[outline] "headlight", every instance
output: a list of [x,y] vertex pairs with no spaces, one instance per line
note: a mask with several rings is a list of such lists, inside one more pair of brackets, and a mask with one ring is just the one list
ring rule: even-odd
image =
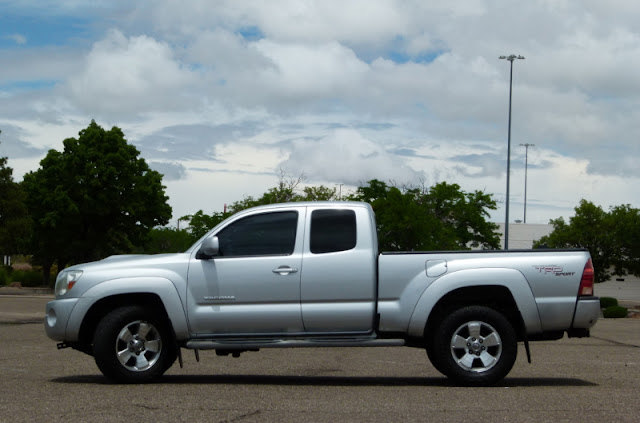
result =
[[61,296],[67,293],[74,286],[77,281],[81,276],[83,272],[80,270],[62,270],[58,275],[56,280],[55,289],[55,296]]

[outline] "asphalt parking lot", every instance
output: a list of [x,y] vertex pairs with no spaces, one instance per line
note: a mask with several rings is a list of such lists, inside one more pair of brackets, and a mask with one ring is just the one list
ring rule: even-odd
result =
[[197,363],[191,351],[185,351],[185,369],[175,364],[159,382],[147,385],[109,385],[100,374],[91,357],[69,349],[56,351],[55,342],[48,339],[34,309],[48,301],[47,297],[24,297],[20,299],[0,296],[0,315],[13,314],[13,321],[0,322],[0,422],[152,421],[197,422],[312,421],[317,422],[354,421],[380,422],[397,421],[425,421],[594,422],[611,421],[636,422],[640,413],[640,319],[605,319],[598,322],[590,338],[532,343],[533,364],[528,364],[522,346],[514,369],[499,386],[487,388],[464,388],[453,386],[430,365],[424,351],[407,348],[356,348],[269,350],[243,354],[240,358],[218,357],[212,352],[201,352],[201,362]]

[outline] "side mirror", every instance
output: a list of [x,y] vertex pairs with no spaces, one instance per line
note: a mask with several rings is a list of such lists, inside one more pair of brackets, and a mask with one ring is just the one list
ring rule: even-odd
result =
[[212,258],[217,255],[218,255],[219,251],[219,240],[217,236],[212,236],[205,239],[201,245],[197,253],[196,258],[199,259],[205,259],[207,260]]

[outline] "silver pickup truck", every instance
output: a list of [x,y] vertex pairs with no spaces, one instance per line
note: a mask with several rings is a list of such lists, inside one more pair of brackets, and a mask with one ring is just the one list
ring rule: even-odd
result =
[[489,385],[504,379],[514,364],[518,342],[524,342],[529,359],[529,341],[559,339],[567,332],[570,337],[586,337],[599,316],[599,299],[593,296],[593,267],[587,250],[493,251],[378,253],[374,212],[368,204],[351,202],[316,202],[269,205],[245,210],[221,223],[184,253],[147,256],[113,256],[97,262],[77,265],[59,272],[55,286],[56,300],[47,303],[45,325],[47,335],[58,342],[58,348],[72,347],[93,356],[101,372],[113,382],[144,382],[161,375],[179,358],[182,366],[181,349],[216,350],[218,355],[234,355],[263,348],[408,346],[425,349],[434,368],[461,385]]

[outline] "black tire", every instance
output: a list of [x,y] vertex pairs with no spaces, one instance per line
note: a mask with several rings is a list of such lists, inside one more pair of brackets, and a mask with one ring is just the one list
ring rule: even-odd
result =
[[429,359],[434,368],[444,375],[446,375],[441,364],[438,360],[438,356],[435,353],[435,349],[433,345],[433,341],[431,339],[427,344],[426,348],[426,352]]
[[144,383],[160,376],[172,365],[176,357],[176,347],[170,334],[166,320],[159,317],[153,311],[141,306],[127,306],[110,311],[99,323],[94,334],[94,355],[96,363],[101,372],[111,381],[119,383]]
[[514,365],[517,354],[517,340],[515,331],[504,315],[493,309],[483,306],[469,306],[457,310],[444,318],[434,334],[432,351],[434,367],[459,384],[467,386],[483,386],[495,384],[504,378]]

